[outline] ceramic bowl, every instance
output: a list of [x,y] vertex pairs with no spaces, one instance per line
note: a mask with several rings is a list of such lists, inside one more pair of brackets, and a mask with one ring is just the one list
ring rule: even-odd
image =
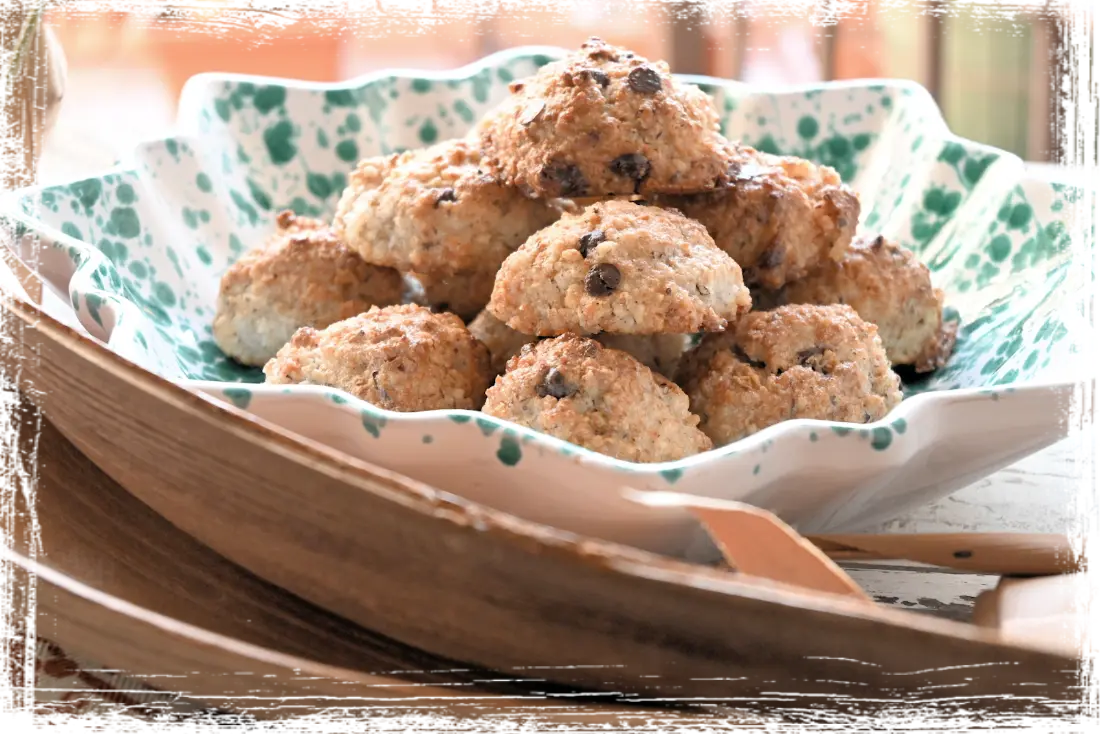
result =
[[667,554],[690,555],[714,551],[684,512],[637,506],[621,490],[626,486],[745,501],[773,511],[805,533],[858,529],[948,494],[1064,436],[1076,348],[1069,336],[1077,302],[1067,226],[1083,190],[1028,177],[1019,157],[951,135],[930,95],[918,85],[900,81],[842,82],[766,91],[719,78],[683,77],[714,96],[726,135],[767,151],[803,156],[834,167],[862,196],[862,231],[880,232],[917,251],[946,295],[949,318],[961,321],[957,349],[944,369],[906,386],[907,399],[884,419],[864,426],[794,419],[727,446],[676,462],[646,465],[619,461],[497,419],[466,411],[390,413],[336,390],[313,386],[267,386],[259,371],[235,366],[213,344],[210,328],[220,275],[233,260],[271,233],[278,209],[329,217],[357,160],[464,135],[476,119],[507,94],[507,85],[565,52],[558,49],[523,48],[498,53],[453,72],[386,71],[335,85],[209,73],[193,78],[183,91],[176,134],[138,145],[131,157],[97,178],[21,191],[5,200],[2,213],[24,235],[22,256],[47,282],[59,320],[79,325],[118,354],[146,369],[332,447],[461,496],[542,523]]

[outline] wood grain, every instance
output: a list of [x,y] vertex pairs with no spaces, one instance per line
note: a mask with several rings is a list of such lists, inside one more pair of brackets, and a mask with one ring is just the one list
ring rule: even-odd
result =
[[738,713],[717,715],[660,710],[603,694],[513,678],[429,655],[346,622],[252,576],[179,531],[129,495],[64,439],[4,375],[0,373],[0,576],[0,599],[5,613],[15,613],[67,647],[156,686],[277,724],[314,732],[362,732],[363,722],[376,722],[378,732],[451,731],[457,720],[470,731],[667,732],[693,731],[795,734],[803,727],[764,721]]
[[[857,683],[891,701],[942,697],[944,684],[957,696],[1010,695],[1014,693],[1074,699],[1075,661],[1049,651],[1005,644],[995,632],[818,595],[799,594],[767,584],[553,531],[481,508],[301,439],[144,372],[23,303],[8,304],[5,325],[28,357],[23,366],[24,384],[59,430],[122,486],[187,533],[265,579],[388,638],[445,657],[507,673],[533,668],[552,683],[666,699],[751,697],[778,690],[841,694]],[[998,698],[998,708],[1015,700]]]
[[936,566],[994,574],[1015,576],[1063,574],[1078,570],[1080,562],[1068,538],[1064,535],[1035,533],[924,533],[920,534],[852,534],[809,536],[810,540],[831,555],[852,550],[885,559],[902,559]]
[[[1086,483],[1080,458],[1087,449],[1078,437],[1071,437],[953,494],[887,522],[856,529],[862,532],[899,533],[937,533],[993,531],[1064,533],[1075,527],[1075,509],[1081,489]],[[46,143],[38,175],[49,184],[70,181],[102,171],[128,152],[134,140],[153,137],[171,123],[172,102],[147,68],[101,69],[74,66],[57,127]],[[969,619],[974,597],[997,582],[987,575],[945,572],[914,564],[845,563],[844,568],[878,603],[963,620]],[[1084,174],[1064,166],[1025,163],[1028,174],[1046,180],[1085,179]],[[747,17],[741,12],[738,17],[740,40],[746,39]],[[122,120],[110,111],[123,107],[131,112]]]

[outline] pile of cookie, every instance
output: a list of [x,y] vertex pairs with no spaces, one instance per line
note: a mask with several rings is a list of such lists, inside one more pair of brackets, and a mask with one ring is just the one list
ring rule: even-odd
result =
[[511,95],[477,124],[468,137],[358,163],[331,224],[282,212],[273,238],[229,268],[222,280],[213,331],[220,348],[243,364],[262,366],[268,383],[328,384],[389,410],[477,409],[620,459],[642,462],[671,461],[740,439],[784,419],[811,418],[861,423],[880,419],[902,399],[895,364],[926,372],[941,367],[954,346],[954,324],[943,320],[943,297],[912,253],[880,236],[856,236],[860,200],[833,170],[804,160],[767,154],[722,137],[714,103],[700,89],[673,79],[667,67],[592,37],[580,50],[511,85]]

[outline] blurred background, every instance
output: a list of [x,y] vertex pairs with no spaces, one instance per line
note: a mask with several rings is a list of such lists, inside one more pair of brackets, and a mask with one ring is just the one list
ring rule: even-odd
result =
[[69,78],[62,114],[41,163],[40,180],[47,182],[94,172],[120,158],[138,140],[165,134],[175,116],[175,102],[186,79],[202,71],[237,72],[333,82],[386,67],[451,69],[508,46],[535,44],[574,47],[591,34],[628,47],[647,57],[668,59],[674,71],[735,78],[766,87],[834,79],[897,77],[920,81],[938,99],[951,128],[960,135],[1012,151],[1028,161],[1051,161],[1058,142],[1052,138],[1057,111],[1051,84],[1062,75],[1058,63],[1064,25],[1055,3],[1021,0],[1000,8],[971,0],[757,0],[734,2],[661,2],[657,0],[577,0],[570,2],[518,0],[323,2],[302,13],[306,3],[266,3],[260,11],[239,0],[193,0],[185,5],[161,2],[127,3],[128,10],[109,10],[110,4],[74,1],[53,4],[46,15],[68,58]]

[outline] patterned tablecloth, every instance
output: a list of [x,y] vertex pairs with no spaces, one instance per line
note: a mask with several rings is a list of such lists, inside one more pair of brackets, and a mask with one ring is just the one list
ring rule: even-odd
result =
[[290,734],[282,728],[246,721],[239,716],[194,703],[120,675],[112,670],[68,654],[64,649],[0,615],[0,734]]

